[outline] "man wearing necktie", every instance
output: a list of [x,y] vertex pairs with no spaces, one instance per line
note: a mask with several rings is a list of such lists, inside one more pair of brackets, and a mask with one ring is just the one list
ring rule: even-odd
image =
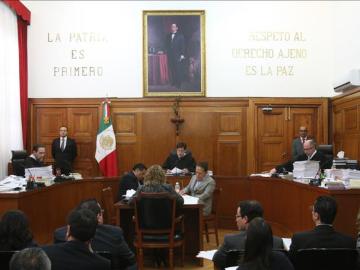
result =
[[60,128],[59,133],[60,137],[53,140],[52,147],[52,155],[55,161],[55,164],[56,168],[60,168],[62,172],[62,173],[67,174],[72,170],[72,165],[77,155],[77,148],[75,140],[72,139],[67,137],[67,127],[63,126],[61,127]]
[[292,145],[292,158],[294,159],[298,156],[304,154],[303,145],[305,142],[305,141],[309,139],[307,135],[307,128],[304,126],[300,126],[299,131],[299,136],[293,140]]
[[185,47],[185,42],[183,33],[178,32],[178,25],[174,23],[171,26],[171,33],[168,35],[166,47],[167,47],[167,52],[168,64],[170,72],[172,85],[179,89],[181,88],[181,84],[183,80],[184,74]]

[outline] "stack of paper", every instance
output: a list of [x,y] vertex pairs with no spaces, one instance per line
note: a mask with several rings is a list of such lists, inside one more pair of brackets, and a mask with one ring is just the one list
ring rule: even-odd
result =
[[50,166],[42,167],[26,168],[25,171],[25,178],[34,177],[35,179],[39,177],[40,178],[51,178],[55,177],[53,175],[52,165],[48,165]]
[[293,167],[294,165],[293,174],[296,179],[297,178],[313,178],[318,174],[319,170],[319,161],[312,161],[306,160],[308,161],[300,161],[294,162]]
[[199,198],[187,195],[183,195],[184,203],[185,205],[198,204],[198,202]]

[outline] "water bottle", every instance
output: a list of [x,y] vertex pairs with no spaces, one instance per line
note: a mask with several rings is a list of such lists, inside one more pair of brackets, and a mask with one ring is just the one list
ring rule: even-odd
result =
[[180,191],[180,186],[179,182],[176,182],[175,186],[175,190],[178,194]]

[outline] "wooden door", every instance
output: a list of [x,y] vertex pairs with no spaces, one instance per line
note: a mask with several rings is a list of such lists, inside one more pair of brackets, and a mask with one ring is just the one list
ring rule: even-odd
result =
[[263,111],[263,108],[259,107],[257,109],[257,134],[254,139],[257,141],[256,152],[257,160],[256,165],[256,169],[258,172],[262,171],[269,170],[277,165],[282,163],[287,160],[288,153],[287,152],[287,142],[286,138],[288,137],[287,132],[288,134],[286,119],[287,116],[286,113],[287,112],[285,107],[277,107],[273,108],[270,112]]

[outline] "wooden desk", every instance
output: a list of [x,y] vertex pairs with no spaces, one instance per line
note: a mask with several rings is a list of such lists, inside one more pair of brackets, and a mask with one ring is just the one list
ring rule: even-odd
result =
[[[203,250],[203,237],[202,233],[203,227],[203,205],[198,204],[196,205],[184,205],[183,207],[179,212],[184,215],[185,235],[185,252],[186,256],[192,260],[194,260],[199,251]],[[116,211],[116,218],[117,224],[122,228],[124,232],[124,236],[129,246],[133,248],[133,244],[135,232],[135,229],[132,217],[133,217],[134,213],[133,206],[128,205],[118,201],[115,205]],[[203,260],[198,258],[198,264],[203,267]]]

